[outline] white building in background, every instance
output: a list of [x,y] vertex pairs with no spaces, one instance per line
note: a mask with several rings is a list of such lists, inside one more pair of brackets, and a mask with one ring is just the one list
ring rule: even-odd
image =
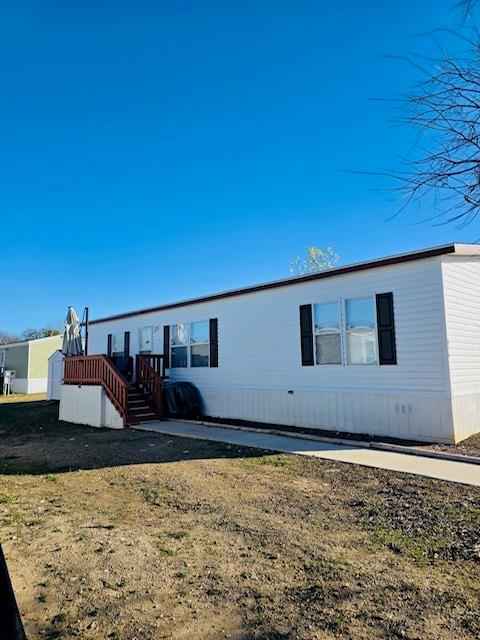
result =
[[[25,394],[43,393],[47,391],[48,361],[50,355],[62,346],[62,336],[56,335],[38,339],[21,341],[0,346],[0,379],[3,379],[4,372],[11,372],[11,392]],[[0,394],[4,385],[0,383]]]
[[[425,441],[456,442],[480,430],[480,246],[454,244],[345,266],[326,271],[92,320],[89,330],[89,353],[128,356],[140,353],[164,354],[170,379],[191,381],[200,390],[205,416]],[[63,418],[79,422],[86,421],[69,414],[65,404]],[[69,396],[83,392],[75,386],[65,391]]]

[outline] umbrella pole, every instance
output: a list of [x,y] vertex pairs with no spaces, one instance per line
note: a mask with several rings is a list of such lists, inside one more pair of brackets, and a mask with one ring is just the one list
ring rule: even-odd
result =
[[88,330],[89,312],[89,308],[85,306],[85,345],[84,352],[85,350],[85,355],[88,355]]

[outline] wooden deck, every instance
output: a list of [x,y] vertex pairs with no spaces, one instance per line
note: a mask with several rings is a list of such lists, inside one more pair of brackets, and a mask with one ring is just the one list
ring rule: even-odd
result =
[[130,383],[116,367],[111,358],[103,354],[94,355],[65,357],[65,363],[63,384],[82,385],[99,385],[103,387],[107,396],[122,417],[124,426],[129,426],[152,420],[161,420],[164,414],[163,407],[163,382],[165,375],[164,358],[162,354],[138,354],[135,359],[136,364],[135,368],[136,378],[134,384]]

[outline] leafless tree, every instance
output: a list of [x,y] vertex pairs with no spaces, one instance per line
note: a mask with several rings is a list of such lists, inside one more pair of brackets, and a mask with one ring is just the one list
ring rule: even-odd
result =
[[0,331],[0,345],[10,344],[19,340],[19,338],[9,333],[4,331]]
[[22,333],[23,339],[28,340],[33,340],[41,338],[58,335],[61,333],[56,329],[51,328],[53,327],[44,327],[46,328],[37,329],[31,328],[27,329]]
[[[406,170],[395,173],[393,177],[398,181],[396,190],[406,196],[404,207],[413,200],[428,196],[433,197],[438,211],[436,216],[444,222],[456,222],[461,225],[470,223],[480,211],[480,35],[476,29],[458,31],[443,29],[430,34],[435,43],[438,57],[413,56],[407,59],[423,75],[411,94],[400,98],[401,108],[400,123],[410,125],[419,130],[421,142],[417,143],[416,156],[410,161]],[[465,50],[465,55],[453,57],[442,44],[442,36],[459,41]]]
[[[395,114],[394,123],[406,125],[416,133],[416,141],[413,158],[405,159],[405,169],[393,172],[375,173],[394,180],[395,185],[392,190],[403,197],[403,202],[398,211],[405,209],[414,201],[426,199],[434,203],[436,211],[432,218],[444,223],[455,223],[459,226],[464,226],[473,220],[480,211],[480,34],[476,27],[467,26],[474,8],[479,4],[479,0],[459,0],[452,8],[462,17],[462,23],[457,28],[437,29],[424,36],[433,39],[435,55],[431,56],[414,55],[403,57],[420,75],[420,79],[412,88],[411,92],[400,96],[395,101],[398,108]],[[452,46],[455,53],[449,53]]]

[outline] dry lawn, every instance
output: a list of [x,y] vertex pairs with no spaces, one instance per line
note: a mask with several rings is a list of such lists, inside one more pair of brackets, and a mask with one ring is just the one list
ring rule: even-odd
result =
[[320,460],[272,454],[225,445],[169,437],[132,430],[118,432],[59,424],[55,405],[31,404],[0,406],[0,534],[29,639],[192,639],[279,640],[340,638],[461,640],[480,636],[480,489]]
[[31,402],[36,402],[41,401],[46,399],[46,393],[41,393],[37,394],[14,394],[6,396],[4,395],[0,395],[0,405],[5,404]]

